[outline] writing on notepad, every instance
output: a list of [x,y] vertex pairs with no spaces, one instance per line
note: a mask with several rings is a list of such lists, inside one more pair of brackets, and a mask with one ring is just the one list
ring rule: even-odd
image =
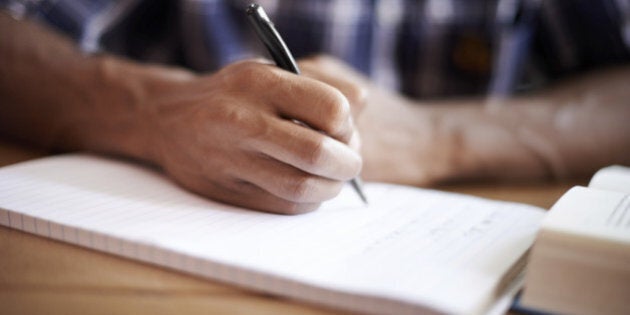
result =
[[71,155],[31,162],[0,170],[0,224],[99,250],[172,268],[194,274],[307,301],[359,311],[378,313],[414,313],[426,309],[449,313],[481,313],[493,300],[503,277],[530,246],[543,214],[542,210],[529,206],[401,186],[371,183],[364,186],[370,197],[370,206],[364,206],[349,187],[315,212],[293,216],[276,215],[237,208],[208,200],[183,190],[157,172],[128,163],[85,155]]

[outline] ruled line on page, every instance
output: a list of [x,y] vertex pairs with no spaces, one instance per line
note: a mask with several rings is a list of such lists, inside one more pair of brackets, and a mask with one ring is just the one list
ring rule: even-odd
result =
[[[322,303],[342,304],[349,309],[361,310],[372,303],[373,310],[382,308],[417,311],[427,301],[446,312],[455,312],[475,306],[501,277],[501,270],[508,268],[529,247],[543,211],[530,207],[392,185],[369,184],[365,187],[372,198],[369,207],[363,206],[350,191],[346,190],[314,212],[297,216],[272,215],[237,208],[210,201],[185,191],[153,171],[118,161],[84,156],[71,156],[50,159],[0,170],[0,207],[19,210],[30,219],[0,210],[0,222],[20,229],[31,229],[53,238],[110,253],[265,291]],[[388,292],[398,299],[378,297]],[[48,229],[37,229],[39,221]],[[460,295],[455,304],[451,298]]]

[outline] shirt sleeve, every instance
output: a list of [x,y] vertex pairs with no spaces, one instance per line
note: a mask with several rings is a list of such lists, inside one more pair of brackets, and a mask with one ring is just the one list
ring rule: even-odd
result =
[[15,0],[0,0],[0,8],[6,11],[14,17],[18,19],[30,19],[47,26],[56,31],[65,35],[76,42],[84,51],[92,51],[97,50],[98,45],[97,41],[98,37],[95,30],[98,31],[100,19],[107,10],[110,10],[117,1],[109,0],[43,0],[37,1]]
[[76,1],[77,4],[69,4],[68,1],[28,1],[0,0],[2,8],[6,10],[13,16],[20,19],[31,19],[48,26],[66,35],[76,41],[80,41],[82,34],[84,34],[87,25],[90,5],[85,1]]

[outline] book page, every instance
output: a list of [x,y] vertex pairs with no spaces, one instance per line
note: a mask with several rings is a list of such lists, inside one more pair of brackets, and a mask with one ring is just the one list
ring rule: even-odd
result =
[[544,210],[532,206],[488,200],[455,194],[393,185],[369,183],[365,187],[371,205],[365,206],[348,185],[338,197],[311,213],[290,216],[262,213],[230,206],[208,200],[183,190],[155,171],[120,161],[85,155],[67,155],[24,163],[0,169],[0,210],[0,224],[68,242],[252,288],[318,303],[375,313],[417,313],[418,307],[450,313],[479,313],[487,309],[494,298],[503,275],[529,248],[544,214]]
[[551,208],[548,215],[543,222],[542,229],[549,229],[570,234],[596,238],[608,241],[613,241],[630,244],[630,195],[615,191],[602,190],[576,186],[563,195],[559,201]]
[[592,178],[588,186],[588,187],[600,189],[605,190],[616,191],[630,194],[630,167],[628,167],[617,165],[613,165],[600,169]]

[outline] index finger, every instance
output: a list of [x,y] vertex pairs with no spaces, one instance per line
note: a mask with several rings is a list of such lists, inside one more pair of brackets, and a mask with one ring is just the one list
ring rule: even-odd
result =
[[270,84],[267,95],[267,101],[272,103],[281,117],[297,120],[336,139],[345,143],[349,142],[354,132],[354,126],[352,122],[350,105],[347,99],[339,90],[319,81],[277,69],[280,73],[276,84]]

